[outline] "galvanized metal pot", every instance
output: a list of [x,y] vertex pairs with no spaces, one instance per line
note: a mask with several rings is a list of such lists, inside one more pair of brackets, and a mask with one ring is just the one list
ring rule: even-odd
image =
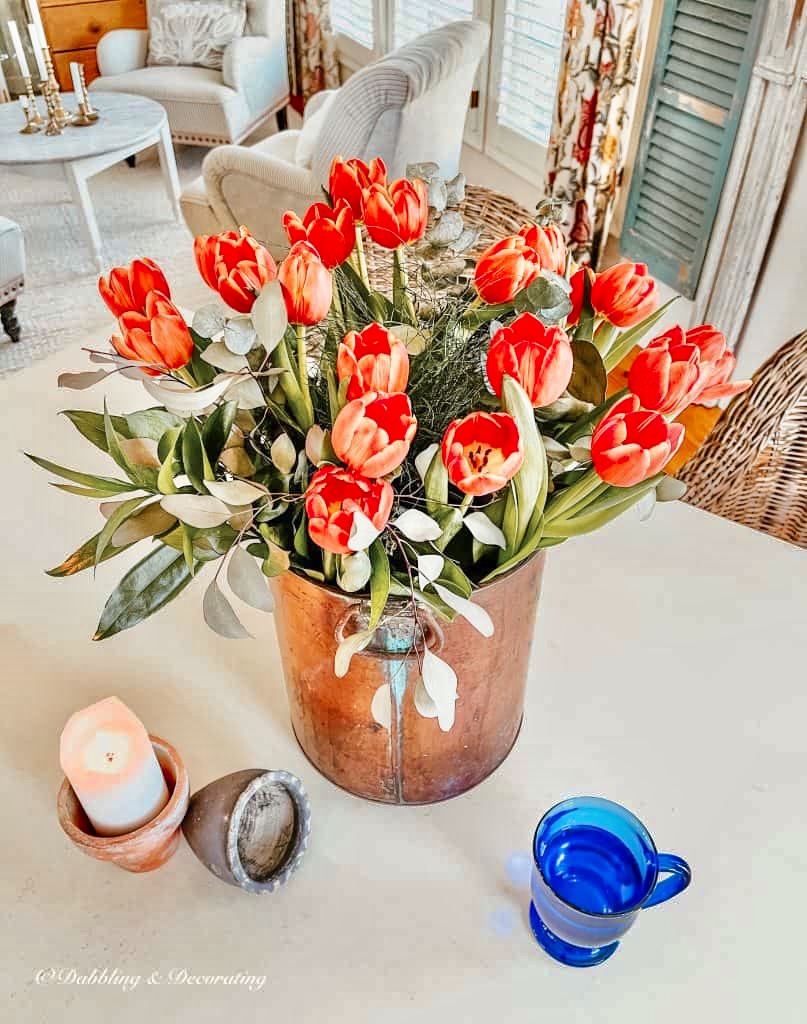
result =
[[[494,622],[495,636],[485,639],[461,617],[449,624],[439,622],[427,611],[420,613],[429,647],[453,667],[458,677],[456,720],[450,732],[442,732],[435,718],[424,718],[415,707],[415,691],[419,678],[417,659],[409,651],[414,629],[407,601],[389,607],[369,646],[353,658],[345,679],[334,675],[334,656],[340,640],[367,626],[368,603],[288,572],[271,580],[276,602],[275,617],[294,732],[305,754],[317,769],[331,781],[358,796],[389,803],[408,804],[431,803],[459,795],[485,779],[506,758],[519,732],[545,554],[541,552],[517,569],[475,592],[474,601],[486,609]],[[371,708],[376,692],[389,683],[389,703],[388,728],[374,717]]]

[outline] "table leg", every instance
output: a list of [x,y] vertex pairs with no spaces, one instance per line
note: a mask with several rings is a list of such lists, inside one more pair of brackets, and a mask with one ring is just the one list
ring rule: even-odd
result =
[[158,143],[159,158],[167,194],[177,221],[181,220],[181,211],[179,202],[180,192],[180,186],[169,125],[166,117],[160,130],[160,137]]
[[100,235],[87,185],[87,179],[78,163],[74,162],[65,164],[65,174],[74,200],[78,208],[83,230],[99,272],[103,270],[102,245]]

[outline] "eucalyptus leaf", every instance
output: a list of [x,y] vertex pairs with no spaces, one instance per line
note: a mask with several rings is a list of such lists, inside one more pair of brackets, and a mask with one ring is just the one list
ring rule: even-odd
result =
[[501,529],[491,521],[483,511],[475,511],[465,516],[463,522],[476,540],[483,544],[494,546],[504,549],[506,545],[506,539]]
[[442,555],[434,554],[418,554],[417,561],[418,583],[421,590],[425,590],[427,585],[438,580],[443,570],[445,559]]
[[372,638],[374,630],[366,629],[353,634],[341,640],[337,647],[334,659],[334,673],[337,678],[344,678],[348,673],[352,657],[366,647]]
[[143,539],[164,533],[176,525],[176,519],[165,511],[158,502],[154,502],[136,512],[124,521],[112,535],[111,544],[116,548],[126,547]]
[[200,308],[194,314],[191,325],[194,332],[204,338],[213,338],[223,330],[226,320],[226,316],[222,307],[215,303],[211,303]]
[[210,344],[201,355],[201,359],[213,368],[228,372],[239,372],[248,368],[249,364],[244,354],[235,354],[222,340]]
[[281,287],[277,280],[273,280],[264,285],[252,308],[251,317],[257,336],[267,353],[271,353],[276,347],[284,336],[288,323],[288,317]]
[[212,630],[221,636],[228,639],[243,639],[251,636],[240,621],[230,603],[222,592],[214,578],[206,589],[203,601],[203,613],[205,621]]
[[357,508],[353,513],[353,519],[347,545],[352,552],[366,550],[376,540],[380,532],[366,515]]
[[440,729],[445,732],[450,731],[454,723],[455,715],[455,703],[457,699],[457,677],[452,667],[432,652],[430,648],[425,647],[422,654],[421,676],[425,690],[437,709],[437,718]]
[[163,509],[168,513],[177,518],[182,522],[200,529],[214,528],[225,523],[232,513],[226,504],[211,495],[183,494],[165,495],[160,502]]
[[143,381],[143,386],[151,397],[158,401],[170,411],[184,417],[196,414],[212,406],[227,394],[229,390],[242,381],[242,375],[238,373],[223,373],[218,375],[213,383],[201,388],[190,388],[178,381],[168,378],[158,380],[151,378]]
[[162,465],[158,453],[158,442],[149,438],[134,437],[130,438],[122,437],[118,439],[120,448],[130,465],[140,466],[159,469]]
[[104,421],[108,453],[118,465],[138,487],[153,491],[157,490],[157,470],[152,467],[143,466],[131,460],[121,446],[121,440],[127,440],[118,437],[104,400]]
[[145,409],[128,414],[123,418],[126,429],[122,430],[117,426],[118,417],[112,417],[113,426],[117,433],[127,437],[149,438],[155,441],[159,442],[168,430],[184,427],[184,419],[164,409],[158,408]]
[[656,497],[659,502],[666,502],[679,500],[683,497],[687,490],[687,485],[674,477],[664,475],[658,484],[656,490]]
[[248,506],[267,495],[268,491],[263,485],[240,480],[224,481],[212,480],[207,483],[208,489],[212,495],[231,506]]
[[364,589],[369,581],[372,573],[372,564],[370,558],[366,552],[362,551],[354,554],[339,556],[337,568],[337,581],[339,588],[348,593],[355,593]]
[[107,546],[118,529],[129,517],[146,500],[143,496],[130,499],[118,505],[109,517],[98,537],[95,559],[95,565],[99,563]]
[[153,550],[124,576],[107,601],[93,639],[100,640],[136,625],[161,608],[179,594],[192,579],[181,553],[161,544]]
[[461,597],[439,582],[431,584],[441,599],[463,617],[483,636],[488,638],[494,634],[494,626],[489,614],[485,609],[466,598]]
[[195,490],[201,493],[207,493],[207,483],[213,480],[215,475],[209,461],[195,420],[189,418],[182,435],[182,462],[184,470]]
[[206,419],[201,431],[202,442],[211,465],[215,465],[224,450],[228,447],[238,409],[237,402],[233,401],[226,401],[220,405]]
[[418,542],[436,540],[443,534],[443,528],[432,517],[419,510],[410,508],[402,513],[390,524],[395,527],[409,539]]
[[422,482],[425,482],[427,472],[434,456],[439,450],[440,446],[436,443],[432,443],[425,448],[415,457],[414,462],[416,470]]
[[76,373],[67,372],[59,374],[57,378],[57,387],[75,390],[84,390],[93,386],[106,378],[112,371],[99,369],[95,371],[74,372]]
[[262,611],[271,612],[274,608],[274,602],[265,577],[254,558],[241,546],[237,545],[233,548],[227,567],[227,581],[234,594],[248,605]]
[[250,317],[246,316],[238,316],[227,320],[224,330],[224,344],[231,353],[238,356],[244,356],[251,351],[257,341],[257,333]]
[[270,538],[267,533],[268,528],[264,525],[259,528],[268,548],[268,552],[262,563],[261,568],[263,575],[269,578],[281,575],[290,568],[291,560],[290,553]]

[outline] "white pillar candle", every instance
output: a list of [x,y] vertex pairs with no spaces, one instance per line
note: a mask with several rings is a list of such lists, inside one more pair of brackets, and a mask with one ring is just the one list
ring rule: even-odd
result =
[[29,23],[27,27],[29,36],[31,40],[38,71],[40,81],[47,80],[47,72],[43,57],[42,51],[45,45],[46,45],[34,23]]
[[133,831],[154,818],[167,803],[169,795],[164,777],[145,727],[129,708],[116,697],[110,697],[72,715],[62,733],[60,747],[61,766],[97,834],[103,836],[121,835]]
[[80,73],[80,65],[78,62],[72,61],[69,66],[73,90],[76,96],[77,101],[79,102],[83,101],[83,97]]
[[28,65],[17,25],[15,21],[9,20],[7,23],[8,30],[11,38],[17,63],[21,74],[25,77],[30,77],[30,73]]
[[36,0],[27,0],[27,5],[31,20],[36,27],[39,36],[41,48],[48,45],[43,23],[41,17],[40,12],[37,5]]

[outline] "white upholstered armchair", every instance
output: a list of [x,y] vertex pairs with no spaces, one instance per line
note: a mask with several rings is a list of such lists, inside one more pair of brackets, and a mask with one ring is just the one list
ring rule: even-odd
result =
[[277,114],[279,127],[285,127],[285,110],[289,97],[289,86],[286,47],[285,0],[247,0],[246,34],[233,40],[225,51],[222,70],[191,66],[147,66],[148,30],[119,28],[104,35],[97,45],[97,59],[101,75],[89,87],[98,91],[136,94],[156,100],[166,108],[172,136],[178,142],[207,146],[239,142],[271,114]]
[[314,95],[307,105],[302,130],[282,131],[250,147],[226,145],[213,150],[204,159],[203,174],[186,188],[181,197],[182,212],[193,234],[211,234],[244,224],[280,259],[288,247],[281,223],[282,212],[291,208],[302,214],[310,203],[321,198],[332,158],[337,155],[362,158],[383,157],[392,176],[401,176],[409,162],[437,161],[444,176],[453,177],[459,167],[464,125],[476,69],[488,43],[489,29],[483,21],[457,21],[427,34],[355,73],[340,89]]

